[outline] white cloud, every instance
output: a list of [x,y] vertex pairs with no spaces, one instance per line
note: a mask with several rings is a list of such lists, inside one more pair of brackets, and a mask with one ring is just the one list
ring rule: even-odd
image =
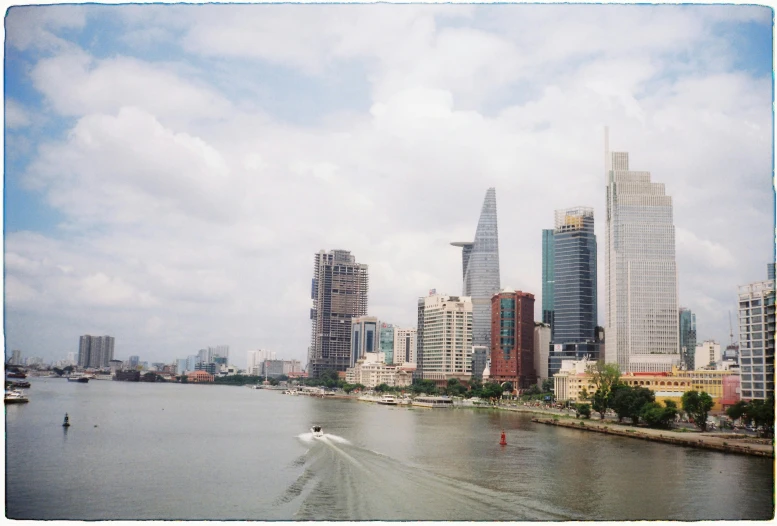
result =
[[[56,113],[78,118],[64,138],[43,141],[26,175],[28,183],[64,215],[63,225],[52,234],[10,233],[6,243],[7,303],[10,320],[40,312],[73,341],[93,326],[116,335],[124,355],[143,354],[152,340],[159,354],[148,359],[168,360],[226,340],[240,364],[245,349],[270,347],[286,357],[304,359],[310,334],[307,314],[314,251],[344,247],[371,268],[370,312],[389,322],[414,325],[416,299],[431,289],[456,294],[461,288],[460,252],[449,241],[472,239],[486,187],[497,186],[502,284],[533,293],[540,305],[541,229],[551,227],[555,208],[594,206],[600,248],[604,223],[603,124],[610,124],[613,150],[629,150],[633,169],[649,170],[674,198],[681,302],[697,312],[701,337],[717,336],[739,284],[761,278],[771,251],[773,207],[771,192],[771,86],[768,80],[709,66],[706,55],[691,63],[681,56],[702,46],[719,50],[723,44],[713,30],[721,15],[681,7],[573,6],[360,6],[201,6],[196,9],[125,6],[128,32],[141,29],[158,41],[179,37],[185,52],[167,64],[126,56],[98,59],[70,48],[34,64],[32,80]],[[245,68],[257,68],[260,87],[277,89],[267,62],[303,72],[309,81],[296,96],[310,96],[344,64],[363,66],[368,84],[369,109],[329,115],[321,124],[280,122],[269,109],[230,99],[209,81],[207,68],[217,62],[220,74],[241,86]],[[37,341],[11,321],[8,340],[61,351],[50,342]]]
[[5,125],[7,129],[11,129],[22,128],[31,125],[31,120],[23,105],[11,98],[7,98],[5,101]]

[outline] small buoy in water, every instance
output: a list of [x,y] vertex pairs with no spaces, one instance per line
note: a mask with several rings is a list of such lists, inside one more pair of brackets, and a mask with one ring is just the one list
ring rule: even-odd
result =
[[506,440],[506,436],[504,431],[503,430],[501,434],[500,445],[507,445]]
[[69,417],[67,413],[66,414],[64,418],[64,421],[62,425],[64,427],[69,427],[70,425],[69,421]]

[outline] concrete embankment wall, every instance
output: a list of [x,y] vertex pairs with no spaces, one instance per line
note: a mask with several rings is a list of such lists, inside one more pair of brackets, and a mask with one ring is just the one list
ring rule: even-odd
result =
[[[564,421],[559,419],[537,418],[532,418],[533,422],[561,427],[640,439],[698,448],[714,450],[723,452],[762,456],[774,458],[774,446],[760,446],[744,444],[739,444],[728,442],[724,443],[721,439],[705,436],[686,436],[670,431],[658,432],[654,431],[650,433],[635,429],[621,429],[611,426],[588,423],[582,420],[576,421]],[[737,441],[733,437],[731,441]]]

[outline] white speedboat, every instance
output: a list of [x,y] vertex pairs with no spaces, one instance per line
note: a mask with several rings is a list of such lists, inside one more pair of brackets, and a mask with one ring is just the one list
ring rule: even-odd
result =
[[4,397],[4,403],[8,404],[25,403],[29,402],[29,399],[24,395],[22,391],[16,390],[6,390]]
[[318,425],[314,425],[311,429],[311,433],[312,433],[314,438],[319,438],[323,437],[324,433],[323,435],[322,427]]
[[377,402],[378,404],[385,405],[398,405],[398,401],[397,400],[394,396],[388,395],[383,395]]

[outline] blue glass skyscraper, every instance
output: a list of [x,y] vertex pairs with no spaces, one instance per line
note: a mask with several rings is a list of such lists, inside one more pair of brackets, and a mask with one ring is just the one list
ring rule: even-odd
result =
[[485,198],[476,231],[474,242],[456,242],[451,245],[462,247],[463,295],[471,297],[473,305],[472,326],[472,345],[490,348],[491,338],[491,297],[500,290],[500,276],[498,240],[497,214],[495,192],[495,188],[488,188]]
[[553,232],[553,322],[549,363],[549,376],[559,371],[563,359],[581,359],[598,360],[600,347],[596,334],[597,318],[597,246],[594,231],[594,217],[592,208],[578,207],[555,211],[555,228]]
[[695,370],[696,331],[696,315],[689,309],[681,307],[679,310],[679,335],[681,362],[686,370]]
[[543,229],[542,234],[542,322],[552,327],[553,323],[554,299],[554,244],[553,229]]

